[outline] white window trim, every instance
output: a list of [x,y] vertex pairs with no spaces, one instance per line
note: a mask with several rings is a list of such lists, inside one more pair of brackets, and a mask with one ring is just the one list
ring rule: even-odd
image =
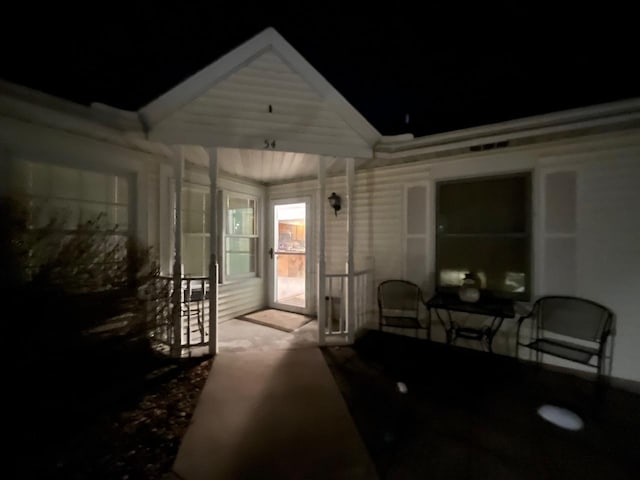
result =
[[[34,200],[42,201],[59,200],[75,204],[79,207],[86,205],[94,205],[109,208],[114,208],[114,217],[119,228],[109,235],[129,237],[136,231],[132,208],[134,204],[135,193],[134,188],[135,180],[130,173],[101,169],[87,168],[75,165],[16,157],[13,161],[27,163],[29,179],[25,190],[16,192],[29,203],[30,209]],[[113,183],[108,187],[113,188],[113,200],[89,200],[83,197],[82,187],[79,195],[71,196],[57,196],[52,193],[53,182],[51,178],[47,178],[47,192],[35,193],[33,189],[33,170],[32,166],[36,164],[42,166],[63,168],[75,171],[81,175],[85,173],[92,173],[112,177]],[[124,179],[127,183],[127,201],[125,202],[118,198],[118,179]],[[118,224],[118,208],[125,208],[127,213],[127,223],[125,228]],[[63,228],[62,231],[71,233],[77,231],[78,227],[94,217],[85,220],[80,209],[78,226],[71,228]]]
[[[175,256],[176,203],[175,202],[175,177],[168,177],[168,189],[170,197],[170,208],[171,216],[170,225],[169,258],[170,258],[168,275],[171,275]],[[189,233],[184,231],[184,215],[183,217],[182,230],[181,235],[183,236],[182,249],[182,267],[184,270],[185,260],[185,247],[184,236],[196,237],[205,238],[208,242],[210,237],[210,233],[198,232]],[[182,192],[189,190],[204,194],[209,194],[209,187],[204,185],[188,182],[183,182],[182,187]],[[203,274],[195,277],[208,277],[209,265],[209,258],[203,258],[203,270]],[[187,276],[183,270],[182,274],[183,278]],[[204,243],[203,245],[203,257],[204,257]],[[206,222],[204,215],[203,222]]]
[[[434,181],[433,196],[434,201],[433,216],[433,224],[434,228],[433,237],[434,271],[434,278],[435,282],[434,286],[438,286],[438,280],[436,277],[438,273],[437,246],[437,225],[439,184],[466,181],[472,182],[504,177],[528,176],[529,184],[529,217],[525,232],[521,234],[522,238],[528,239],[529,245],[528,259],[529,269],[528,290],[526,291],[530,302],[534,297],[534,291],[536,290],[538,269],[536,268],[535,253],[536,245],[537,241],[536,237],[537,223],[540,219],[536,218],[535,205],[536,200],[539,194],[537,185],[539,173],[536,169],[524,168],[526,169],[503,172],[499,171],[488,174],[484,173],[466,177],[460,177],[440,178]],[[527,303],[526,300],[515,298],[515,302]],[[507,237],[510,235],[519,235],[515,233],[502,235],[502,237]]]
[[[219,217],[221,220],[221,225],[219,225],[220,239],[218,246],[218,253],[221,282],[223,284],[236,282],[260,277],[261,273],[260,263],[261,259],[260,252],[260,247],[262,239],[260,234],[261,230],[260,199],[258,196],[226,189],[222,189],[222,201],[218,213],[223,212]],[[255,267],[256,271],[244,274],[232,275],[227,275],[225,245],[228,237],[252,238],[256,238],[256,252]],[[251,236],[241,235],[230,235],[227,233],[228,217],[228,211],[227,206],[229,197],[245,199],[254,201],[255,235]]]

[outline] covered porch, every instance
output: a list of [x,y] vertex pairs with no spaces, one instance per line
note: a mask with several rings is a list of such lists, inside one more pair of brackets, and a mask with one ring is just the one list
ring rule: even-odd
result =
[[[218,323],[262,308],[270,307],[317,316],[319,344],[352,342],[372,306],[372,256],[356,256],[354,232],[358,214],[355,187],[355,172],[373,164],[373,149],[382,136],[274,29],[267,29],[138,111],[145,124],[149,140],[171,146],[173,160],[160,171],[158,235],[162,268],[171,294],[171,319],[164,337],[176,356],[184,349],[206,346],[211,353],[218,352]],[[340,200],[339,210],[330,208],[328,198],[334,191]],[[294,204],[304,211],[304,219],[291,213]],[[277,213],[286,204],[290,211]]]
[[[383,137],[343,97],[276,32],[269,28],[139,111],[149,140],[172,147],[171,163],[161,166],[157,196],[158,234],[163,273],[167,275],[173,303],[166,336],[176,355],[196,344],[217,353],[219,323],[266,307],[279,308],[275,292],[280,281],[288,309],[318,316],[318,343],[352,343],[361,329],[376,323],[375,286],[387,279],[405,279],[418,284],[427,296],[440,287],[454,288],[466,270],[482,270],[492,289],[500,282],[522,297],[524,312],[528,300],[544,294],[578,295],[606,304],[617,313],[619,332],[612,375],[637,379],[633,294],[618,282],[633,283],[632,254],[637,247],[630,234],[637,224],[626,205],[636,199],[637,105],[624,103],[563,112],[415,139],[410,135]],[[496,230],[448,230],[447,221],[463,202],[451,201],[449,212],[437,209],[446,185],[463,192],[463,183],[484,198],[487,191],[509,192],[522,183],[517,202],[495,198],[477,223],[487,226],[497,207],[508,220]],[[305,204],[305,230],[290,222],[282,243],[290,243],[289,255],[298,255],[303,236],[306,259],[279,269],[273,258],[279,253],[281,236],[274,209],[276,204]],[[495,342],[497,353],[513,356],[514,322],[506,322]],[[335,214],[328,201],[334,192],[341,197],[341,209]],[[304,289],[290,290],[303,272],[306,280]],[[512,203],[520,209],[507,212],[501,206]],[[435,331],[432,339],[441,340],[444,336]]]
[[[172,274],[161,277],[164,294],[171,298],[171,316],[160,328],[157,337],[174,355],[181,356],[206,351],[214,354],[218,351],[220,323],[259,308],[274,307],[314,316],[317,320],[317,341],[320,345],[352,343],[358,331],[373,320],[374,295],[373,264],[371,258],[359,258],[356,266],[355,244],[353,236],[355,159],[283,152],[267,152],[224,148],[216,149],[186,146],[176,148],[176,166],[172,182],[175,222],[172,229]],[[312,187],[303,192],[310,216],[306,221],[306,249],[300,253],[279,252],[277,243],[295,221],[278,219],[277,207],[282,206],[282,193],[270,191],[268,184],[256,201],[254,222],[258,239],[248,261],[256,275],[237,280],[228,275],[233,259],[222,243],[227,239],[231,211],[219,201],[224,197],[219,186],[227,187],[229,180],[216,180],[228,176],[232,167],[239,174],[235,161],[240,154],[255,161],[262,167],[259,172],[271,171],[282,182],[306,181]],[[192,222],[193,210],[184,207],[183,202],[189,198],[185,193],[192,181],[206,172],[209,179],[205,221],[208,225],[206,252],[216,252],[207,258],[209,276],[195,275],[185,272],[185,265],[193,264],[193,252],[189,251],[189,234],[185,235],[185,222]],[[254,304],[247,308],[227,313],[230,297],[239,288],[247,288],[254,283],[261,291]],[[327,185],[327,175],[336,175],[342,169],[342,189],[331,180],[331,188],[340,192],[339,210],[331,209]],[[327,226],[333,220],[348,228],[340,242],[327,248],[327,242],[335,239],[335,227]],[[242,178],[246,183],[260,181],[249,166]],[[287,169],[281,170],[282,160],[290,155],[298,160]],[[220,260],[227,261],[226,272],[221,271]],[[301,192],[287,192],[290,198],[299,197]],[[309,175],[315,173],[317,179],[308,181]]]

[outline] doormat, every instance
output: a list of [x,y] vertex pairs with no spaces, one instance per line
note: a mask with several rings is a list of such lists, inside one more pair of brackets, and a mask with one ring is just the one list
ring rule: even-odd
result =
[[254,312],[236,318],[244,320],[268,327],[273,328],[287,332],[292,332],[304,325],[312,320],[312,318],[304,315],[272,309],[263,310]]

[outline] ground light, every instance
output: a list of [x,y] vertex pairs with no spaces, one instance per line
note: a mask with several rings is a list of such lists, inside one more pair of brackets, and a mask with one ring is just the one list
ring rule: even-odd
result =
[[540,407],[537,412],[540,417],[553,424],[563,429],[574,431],[581,430],[584,426],[584,422],[576,413],[564,408],[552,405],[545,404]]

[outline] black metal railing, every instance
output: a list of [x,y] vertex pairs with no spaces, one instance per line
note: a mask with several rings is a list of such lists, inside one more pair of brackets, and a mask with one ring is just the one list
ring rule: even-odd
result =
[[148,290],[146,294],[147,306],[146,310],[148,322],[153,325],[151,337],[159,346],[168,348],[173,351],[208,345],[209,341],[208,311],[210,290],[209,277],[183,277],[180,282],[180,312],[177,327],[175,323],[173,299],[174,291],[174,278],[169,276],[159,276],[156,281]]

